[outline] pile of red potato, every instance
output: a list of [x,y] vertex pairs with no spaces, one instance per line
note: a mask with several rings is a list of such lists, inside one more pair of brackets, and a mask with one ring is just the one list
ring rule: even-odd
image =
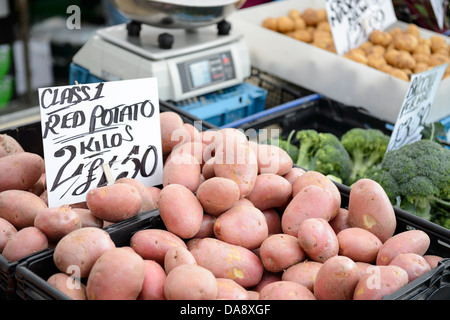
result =
[[[396,222],[395,212],[384,191],[376,182],[368,179],[358,180],[351,189],[347,208],[341,207],[341,194],[336,185],[321,173],[295,168],[289,155],[279,147],[250,141],[242,131],[234,129],[200,131],[173,112],[161,112],[161,143],[164,156],[163,183],[158,187],[148,187],[134,179],[123,178],[105,186],[93,189],[87,193],[86,202],[49,208],[46,198],[44,159],[38,155],[24,151],[18,142],[5,134],[0,137],[0,253],[11,262],[48,248],[54,248],[54,263],[61,272],[50,276],[48,282],[73,299],[119,299],[166,300],[199,299],[260,300],[278,299],[339,300],[381,299],[385,295],[392,293],[436,266],[442,257],[426,255],[431,240],[424,231],[412,230],[395,234]],[[130,236],[129,246],[117,247],[103,227],[158,208],[165,229],[142,229]]]

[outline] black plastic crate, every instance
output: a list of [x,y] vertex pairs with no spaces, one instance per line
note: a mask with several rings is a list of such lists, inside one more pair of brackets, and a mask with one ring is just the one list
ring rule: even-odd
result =
[[437,267],[431,270],[419,278],[409,283],[397,291],[382,298],[385,300],[450,300],[450,258],[448,258],[440,261]]
[[[43,157],[42,131],[40,122],[35,122],[23,126],[11,127],[0,133],[9,135],[16,139],[26,151],[38,154]],[[15,278],[15,271],[19,263],[20,263],[33,256],[34,254],[23,258],[15,262],[10,262],[0,254],[0,299],[7,300],[12,300],[17,298],[15,295],[15,287],[16,283]],[[193,125],[197,122],[201,125],[201,129],[204,130],[215,129],[215,126],[188,113],[183,111],[168,103],[160,101],[160,112],[169,111],[173,111],[180,115],[185,123],[189,123]]]
[[313,92],[305,88],[299,86],[261,70],[253,66],[251,70],[251,75],[244,81],[255,85],[266,90],[267,90],[267,94],[265,104],[265,109],[271,108],[299,98],[313,94]]
[[[47,283],[47,279],[54,274],[60,272],[54,263],[53,256],[54,249],[41,253],[27,259],[18,265],[15,271],[16,289],[16,295],[20,298],[26,300],[70,300],[70,298],[59,290]],[[139,230],[152,229],[166,229],[159,214],[159,210],[153,210],[136,216],[109,226],[104,229],[110,236],[117,247],[129,246],[131,237]]]
[[[17,267],[16,274],[17,287],[16,292],[19,297],[28,300],[57,300],[70,299],[45,281],[52,275],[59,271],[56,267],[53,261],[53,251],[49,251],[35,256],[23,262]],[[422,230],[428,234],[431,239],[429,249],[426,254],[432,254],[441,256],[445,258],[450,258],[449,234],[444,231],[448,229],[436,228],[436,225],[422,219],[415,221],[409,221],[410,215],[403,211],[394,208],[396,214],[397,224],[396,234],[407,230],[414,229]],[[105,229],[111,236],[117,246],[127,246],[133,234],[140,230],[153,228],[166,229],[157,210],[150,212],[113,225]],[[350,188],[344,185],[337,184],[342,199],[341,206],[346,208],[348,205],[349,194]]]
[[0,300],[13,300],[17,299],[16,292],[16,282],[15,273],[17,268],[19,264],[25,261],[30,258],[46,252],[50,252],[49,248],[45,250],[32,254],[17,261],[11,262],[2,255],[0,255]]
[[364,128],[375,128],[380,130],[389,135],[392,134],[393,124],[382,119],[374,117],[370,112],[363,108],[359,107],[345,105],[318,94],[311,94],[282,104],[249,117],[234,122],[227,125],[227,127],[232,127],[244,130],[251,129],[260,130],[268,127],[280,129],[282,137],[286,138],[292,130],[313,129],[317,131],[332,133],[338,137],[350,129],[357,127]]

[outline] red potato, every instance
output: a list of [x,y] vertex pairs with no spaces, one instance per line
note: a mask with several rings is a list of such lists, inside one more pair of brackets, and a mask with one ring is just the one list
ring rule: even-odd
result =
[[143,259],[137,254],[129,250],[117,247],[106,251],[95,262],[88,276],[86,287],[86,293],[88,300],[136,300],[141,291],[145,276],[145,264]]
[[253,203],[247,199],[246,198],[242,198],[238,200],[233,206],[250,206],[254,207]]
[[286,151],[275,145],[261,144],[257,144],[257,150],[258,172],[260,174],[274,174],[282,176],[288,173],[292,168],[293,164],[293,160]]
[[242,143],[247,143],[248,141],[247,137],[243,131],[239,129],[233,128],[224,128],[216,131],[212,131],[213,134],[210,137],[214,149],[220,148],[224,148],[230,151],[236,148],[236,146]]
[[378,252],[382,245],[381,240],[375,235],[369,231],[361,228],[352,227],[343,230],[338,233],[337,237],[339,245],[339,255],[348,257],[354,261],[364,262],[374,264],[376,260]]
[[384,296],[395,292],[404,286],[408,283],[408,275],[405,270],[397,266],[373,266],[367,269],[366,273],[362,275],[356,286],[354,291],[353,300],[381,300]]
[[248,298],[248,300],[259,300],[260,296],[259,298],[259,292],[254,291],[250,290],[247,290]]
[[268,229],[267,222],[263,213],[257,208],[249,206],[234,206],[216,218],[213,229],[216,237],[218,239],[228,243],[241,246],[248,249],[253,249],[258,248],[268,235]]
[[114,222],[103,221],[103,228],[102,226],[103,229],[109,226],[114,224]]
[[26,190],[39,196],[46,190],[46,173],[44,172],[35,184],[30,188]]
[[83,208],[72,208],[73,211],[77,213],[81,221],[81,226],[84,227],[93,227],[102,228],[103,226],[103,220],[102,220],[98,218],[94,215],[92,213],[89,209]]
[[155,261],[151,260],[144,260],[145,268],[145,275],[140,294],[138,295],[137,300],[165,300],[164,290],[164,286],[166,278],[166,272],[160,264]]
[[0,158],[11,154],[17,153],[24,152],[24,150],[20,143],[14,138],[11,136],[7,134],[0,134]]
[[48,283],[63,293],[73,300],[87,300],[86,291],[86,286],[79,279],[61,272],[54,274],[47,279]]
[[75,230],[63,237],[56,245],[54,250],[53,259],[56,266],[60,271],[70,275],[74,265],[79,268],[79,274],[80,278],[84,278],[88,276],[92,267],[98,258],[106,251],[116,247],[109,234],[104,230],[94,227],[87,227]]
[[216,278],[218,290],[218,294],[216,299],[229,300],[249,300],[249,294],[245,288],[244,288],[233,280],[226,278]]
[[304,169],[297,167],[292,167],[289,172],[284,175],[283,177],[290,182],[292,186],[299,176],[306,172],[305,171]]
[[382,246],[379,250],[376,261],[376,265],[387,265],[398,255],[402,253],[415,253],[419,255],[424,255],[428,249],[430,244],[430,239],[427,233],[421,230],[408,230],[397,234],[387,240]]
[[41,232],[38,228],[34,227],[25,227],[14,234],[6,244],[1,254],[10,262],[15,262],[25,257],[37,252],[44,250],[48,248],[48,241],[44,233]]
[[142,204],[142,198],[137,188],[127,183],[115,183],[105,186],[92,189],[86,194],[86,204],[93,215],[100,219],[111,222],[119,222],[135,216],[138,214]]
[[327,221],[331,220],[335,210],[335,199],[332,193],[328,190],[315,185],[309,185],[301,190],[291,201],[287,206],[281,218],[282,228],[284,233],[297,236],[299,227],[302,222],[310,218],[321,218]]
[[200,203],[194,194],[185,186],[177,184],[171,184],[166,186],[161,190],[159,200],[159,210],[161,218],[166,226],[167,230],[184,239],[190,238],[196,235],[200,229],[203,218],[203,209]]
[[286,179],[279,175],[275,174],[261,174],[257,176],[254,187],[250,193],[246,198],[252,202],[256,208],[263,210],[285,206],[291,198],[292,192],[292,186]]
[[161,140],[163,154],[168,154],[178,144],[187,141],[189,138],[189,133],[184,126],[184,122],[180,115],[174,112],[168,111],[160,113]]
[[408,281],[410,282],[421,276],[432,269],[423,256],[413,253],[404,253],[396,256],[388,265],[393,265],[398,266],[407,271],[408,275]]
[[[233,128],[225,128],[218,130],[209,130],[203,135],[202,142],[207,145],[204,151],[203,156],[206,162],[215,157],[216,151],[219,149],[226,150],[226,154],[231,154],[230,159],[236,154],[237,145],[249,143],[245,135],[242,130],[237,129]],[[226,163],[223,157],[218,160],[222,163]]]
[[205,162],[204,157],[204,151],[207,145],[199,141],[187,141],[189,142],[182,143],[174,147],[171,152],[169,156],[167,157],[166,162],[172,157],[184,153],[191,154],[197,161],[200,165],[202,167]]
[[136,179],[124,177],[117,180],[113,183],[128,183],[136,187],[140,194],[142,198],[142,203],[138,213],[148,212],[154,210],[158,208],[158,202],[159,194],[161,190],[159,188],[152,186],[147,186],[143,184],[143,183]]
[[136,253],[133,248],[132,248],[129,246],[121,246],[121,248],[128,250],[132,252]]
[[42,157],[37,154],[28,152],[21,152],[17,153],[13,153],[3,157],[0,157],[0,172],[2,173],[0,176],[0,191],[11,190],[27,190],[33,187],[45,171],[44,161]]
[[221,144],[215,151],[214,173],[216,177],[224,177],[232,180],[238,184],[240,191],[240,197],[246,197],[253,190],[258,173],[258,167],[256,154],[254,152],[249,146],[248,142],[240,142],[242,143],[237,143],[231,147],[226,147],[225,144]]
[[394,235],[396,224],[396,219],[393,207],[384,189],[376,182],[370,179],[360,179],[352,187],[349,195],[348,214],[348,220],[350,225],[354,227],[358,227],[369,231],[376,235],[383,243]]
[[201,124],[199,129],[198,127],[197,129],[197,125],[195,122],[194,125],[193,125],[189,123],[184,123],[183,125],[189,134],[188,136],[189,140],[189,141],[193,142],[198,141],[202,141],[201,130]]
[[332,215],[330,219],[331,220],[337,215],[338,211],[341,206],[341,196],[339,190],[335,184],[331,180],[321,173],[316,171],[307,171],[295,180],[293,185],[292,196],[294,197],[305,187],[311,185],[315,185],[330,191],[334,197],[334,209]]
[[300,262],[291,266],[284,271],[281,278],[282,280],[289,281],[297,282],[303,285],[307,288],[312,292],[314,292],[314,284],[316,277],[318,271],[322,265],[322,263],[314,261],[307,260]]
[[374,265],[369,263],[356,261],[357,262],[355,262],[358,267],[360,271],[361,276],[362,275],[366,273],[368,269],[368,268],[373,266]]
[[317,300],[313,293],[308,289],[304,286],[296,282],[283,280],[281,281],[273,282],[269,284],[262,288],[260,292],[260,300]]
[[158,229],[145,229],[137,232],[131,237],[130,241],[130,245],[143,259],[148,260],[154,260],[161,265],[165,264],[164,263],[164,258],[166,253],[169,248],[176,246],[180,246],[187,247],[185,242],[181,238],[174,234],[166,230]]
[[205,212],[216,217],[232,207],[240,198],[240,189],[237,183],[230,179],[222,177],[213,177],[202,182],[197,190],[196,195],[202,206]]
[[168,249],[165,255],[164,260],[164,269],[167,274],[174,268],[179,265],[182,264],[196,264],[196,261],[194,257],[190,251],[185,247],[179,246],[175,247],[172,247]]
[[348,222],[348,209],[344,208],[339,208],[338,213],[329,223],[337,235],[340,231],[341,231],[347,228],[351,227]]
[[217,218],[213,216],[205,213],[204,212],[202,222],[199,230],[196,235],[195,234],[193,238],[199,238],[214,237],[214,224],[216,219]]
[[208,145],[214,142],[215,140],[216,134],[218,131],[216,130],[211,129],[204,131],[202,130],[200,133],[201,142],[202,142],[207,145]]
[[281,222],[281,218],[278,212],[274,209],[267,209],[262,211],[266,219],[268,227],[268,235],[282,233]]
[[316,278],[314,284],[314,294],[318,300],[352,300],[355,288],[361,277],[360,271],[356,263],[349,258],[344,256],[334,256],[324,262],[316,274]]
[[206,161],[205,162],[201,169],[201,172],[206,181],[207,180],[215,176],[214,169],[214,161],[215,161],[214,157],[212,157]]
[[68,206],[61,206],[59,207],[53,207],[42,209],[36,216],[34,222],[34,226],[41,230],[46,236],[49,242],[55,243],[57,242],[66,235],[71,232],[82,227],[82,223],[79,215]]
[[299,244],[298,238],[291,235],[283,234],[274,234],[265,239],[261,244],[259,254],[265,269],[271,272],[280,272],[302,261],[306,258],[306,254]]
[[282,272],[276,272],[278,273],[270,272],[266,269],[264,269],[261,279],[257,285],[251,288],[252,290],[257,292],[259,293],[263,287],[270,283],[277,281],[281,281],[282,279]]
[[432,269],[433,269],[437,267],[439,262],[443,259],[441,256],[431,255],[423,255],[424,258]]
[[13,224],[12,224],[7,220],[3,218],[0,218],[0,253],[2,252],[6,244],[17,231]]
[[201,238],[192,238],[188,240],[185,243],[188,250],[191,251],[192,248],[196,247],[197,243],[201,240],[203,239]]
[[164,288],[165,296],[167,300],[209,300],[216,299],[218,294],[218,288],[216,279],[213,273],[209,270],[201,266],[197,265],[184,264],[176,267],[167,275]]
[[31,226],[34,226],[34,221],[38,212],[48,207],[41,198],[31,192],[20,190],[6,190],[0,193],[0,217],[5,219],[15,226],[16,229],[20,229]]
[[44,201],[45,205],[48,206],[48,194],[47,190],[44,190],[42,194],[40,195],[39,196],[40,199]]
[[339,245],[337,237],[333,230],[327,221],[321,218],[310,218],[301,223],[298,230],[298,240],[301,247],[306,253],[309,258],[315,261],[323,263],[332,257],[337,255],[339,251]]
[[196,158],[190,154],[186,153],[180,153],[173,156],[167,161],[165,163],[163,169],[163,187],[173,184],[177,184],[182,185],[189,189],[192,193],[196,191],[201,182],[201,168],[200,164]]
[[215,277],[220,277],[232,279],[245,288],[255,286],[261,279],[264,269],[262,263],[255,253],[243,247],[227,243],[218,239],[210,238],[205,238],[196,241],[194,245],[190,247],[190,251],[193,255],[198,265],[208,269],[213,273]]

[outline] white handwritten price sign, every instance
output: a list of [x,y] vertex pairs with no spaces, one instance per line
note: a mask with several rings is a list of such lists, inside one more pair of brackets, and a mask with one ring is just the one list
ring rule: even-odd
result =
[[122,177],[134,178],[148,186],[162,184],[162,164],[158,90],[156,77],[141,79],[45,88],[39,89],[42,132],[49,206],[57,206],[85,201],[87,192],[94,188],[106,185]]
[[446,68],[448,64],[444,64],[426,71],[412,75],[409,87],[401,108],[391,136],[387,151],[391,151],[421,139],[421,131],[423,130],[426,119],[429,112],[438,88]]
[[383,30],[390,25],[397,21],[393,5],[391,0],[351,0],[347,1],[335,0],[325,0],[325,6],[333,37],[337,53],[341,55],[353,48],[357,47],[364,42],[368,40],[370,33],[374,30]]

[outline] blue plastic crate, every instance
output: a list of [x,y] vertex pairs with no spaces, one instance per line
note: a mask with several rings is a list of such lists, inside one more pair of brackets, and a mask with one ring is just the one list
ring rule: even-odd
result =
[[174,103],[175,106],[199,118],[217,126],[221,126],[226,124],[259,112],[265,109],[265,105],[267,94],[267,90],[248,83],[242,83],[242,84],[197,97]]
[[95,83],[100,82],[104,82],[104,80],[97,77],[93,75],[86,69],[72,62],[70,65],[69,72],[69,84],[73,85],[77,83],[82,84]]

